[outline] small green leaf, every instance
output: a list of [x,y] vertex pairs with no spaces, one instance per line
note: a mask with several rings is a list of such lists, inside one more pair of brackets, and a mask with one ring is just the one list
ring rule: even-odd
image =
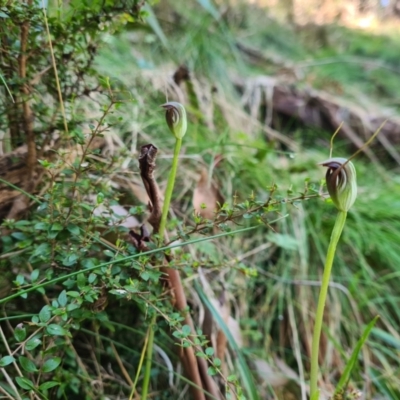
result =
[[51,231],[61,231],[63,228],[62,224],[57,222],[53,223],[51,227]]
[[127,292],[132,293],[136,293],[140,291],[139,281],[135,280],[131,280],[131,284],[129,285],[124,286],[124,288]]
[[71,266],[75,264],[79,258],[79,255],[76,253],[70,253],[72,254],[68,254],[64,259],[63,262],[62,262],[64,266]]
[[81,288],[85,286],[86,284],[86,279],[84,274],[79,274],[77,277],[77,282],[78,288]]
[[68,224],[67,227],[67,229],[72,235],[79,236],[80,232],[80,230],[78,226],[73,224]]
[[23,249],[30,246],[31,245],[33,241],[32,239],[27,239],[29,240],[26,240],[19,242],[17,246],[19,249]]
[[145,281],[147,282],[149,280],[150,276],[149,272],[148,271],[144,271],[141,275],[141,278]]
[[37,337],[34,337],[28,341],[25,346],[26,350],[30,351],[32,350],[41,344],[41,340]]
[[115,254],[113,254],[115,253],[107,249],[105,250],[104,250],[103,254],[111,258],[114,257]]
[[31,390],[35,389],[35,387],[32,381],[27,378],[23,377],[16,377],[15,379],[18,385],[23,389],[27,390]]
[[39,287],[35,290],[38,292],[43,295],[45,295],[45,293],[46,293],[44,288],[43,287]]
[[15,232],[11,234],[12,237],[20,241],[28,239],[27,238],[27,237],[24,233],[20,232]]
[[215,367],[210,366],[207,371],[207,374],[211,376],[212,376],[216,375],[218,371],[217,370]]
[[104,201],[104,194],[101,192],[100,191],[97,195],[97,196],[96,200],[97,204],[102,204]]
[[39,313],[39,318],[42,323],[45,323],[49,321],[51,317],[51,309],[49,305],[45,305],[41,310]]
[[68,304],[66,308],[67,312],[70,312],[81,307],[79,304],[75,303],[70,303],[72,304]]
[[160,277],[161,277],[162,273],[158,271],[152,270],[154,271],[146,271],[148,274],[149,279],[155,282],[158,282]]
[[48,334],[54,336],[58,336],[67,335],[68,333],[69,332],[62,327],[58,325],[54,324],[51,324],[47,326],[46,330]]
[[25,280],[24,276],[19,274],[19,276],[18,274],[15,281],[17,285],[21,285],[24,284]]
[[48,230],[49,226],[50,226],[49,223],[43,222],[39,222],[35,224],[34,229],[37,230],[44,230],[42,231]]
[[182,328],[182,334],[186,337],[190,335],[191,333],[191,329],[189,325],[184,325]]
[[31,281],[32,283],[36,281],[38,279],[40,271],[37,269],[36,269],[32,271],[31,274]]
[[15,358],[12,356],[5,356],[0,359],[0,367],[4,367],[10,364],[15,361]]
[[31,224],[31,222],[26,220],[20,220],[15,223],[15,227],[20,228]]
[[20,324],[15,328],[14,332],[14,336],[17,341],[18,342],[22,342],[26,337],[26,331],[25,327],[21,324]]
[[214,349],[212,347],[208,347],[207,349],[206,347],[205,354],[210,357],[214,355]]
[[75,298],[80,297],[80,293],[76,291],[69,291],[68,290],[67,295],[73,298]]
[[99,262],[96,258],[85,258],[87,259],[82,259],[81,262],[82,267],[86,269],[92,268],[100,263]]
[[43,365],[42,371],[44,372],[42,373],[47,373],[52,371],[56,369],[60,364],[61,362],[61,358],[59,357],[54,357],[47,360],[46,361]]
[[51,381],[50,381],[42,383],[39,387],[39,390],[42,391],[47,390],[61,384],[59,382]]
[[58,301],[58,302],[61,307],[65,307],[68,301],[67,295],[65,290],[64,290],[59,294]]
[[179,339],[183,338],[182,337],[182,333],[179,331],[174,331],[172,334],[173,336]]
[[24,370],[27,372],[34,372],[38,371],[38,370],[35,365],[31,360],[24,356],[20,356],[18,359],[18,361],[22,368]]
[[49,255],[51,250],[50,244],[46,242],[39,245],[34,251],[31,257],[39,257],[37,256],[45,257]]

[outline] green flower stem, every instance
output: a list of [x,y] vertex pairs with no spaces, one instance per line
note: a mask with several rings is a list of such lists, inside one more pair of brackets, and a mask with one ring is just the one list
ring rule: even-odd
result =
[[319,297],[316,315],[312,342],[311,367],[310,388],[311,400],[319,400],[318,379],[318,368],[319,370],[318,362],[320,338],[323,320],[324,311],[329,284],[331,271],[336,250],[337,245],[344,227],[347,215],[347,212],[339,210],[331,236],[327,254]]
[[182,139],[177,138],[175,144],[173,159],[172,165],[168,179],[167,187],[165,193],[163,208],[159,231],[159,241],[161,246],[163,245],[164,235],[170,204],[171,199],[174,186],[175,182],[176,174],[178,166],[179,155],[182,143]]
[[[177,171],[180,150],[182,143],[182,139],[176,138],[172,165],[168,179],[167,186],[165,193],[163,208],[159,231],[159,240],[160,246],[163,246],[164,236],[169,209]],[[142,390],[142,400],[146,400],[149,386],[151,369],[154,337],[154,328],[156,321],[156,314],[154,314],[151,321],[149,329],[150,329],[149,333],[146,356],[146,360]]]

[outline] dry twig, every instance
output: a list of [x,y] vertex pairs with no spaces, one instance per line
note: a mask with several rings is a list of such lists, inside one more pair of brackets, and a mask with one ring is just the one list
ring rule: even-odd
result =
[[[139,159],[141,175],[144,185],[150,200],[149,206],[151,213],[148,222],[153,226],[153,233],[157,233],[160,227],[161,213],[162,209],[160,191],[154,177],[155,162],[157,153],[157,148],[151,144],[142,146]],[[205,393],[199,388],[203,388],[210,393],[216,398],[220,398],[218,389],[214,381],[207,373],[207,363],[203,358],[195,358],[194,347],[186,347],[180,354],[183,363],[189,378],[197,387],[191,385],[192,394],[195,400],[205,400]],[[166,266],[161,268],[161,271],[168,276],[168,284],[171,291],[173,304],[176,309],[181,312],[185,312],[184,319],[184,323],[190,326],[193,334],[195,334],[195,328],[191,317],[187,311],[187,301],[183,286],[179,272],[175,269]],[[150,240],[149,234],[143,226],[140,235],[130,230],[130,237],[135,246],[141,251],[145,251],[147,247],[144,242]],[[167,262],[171,261],[171,256],[165,255]]]

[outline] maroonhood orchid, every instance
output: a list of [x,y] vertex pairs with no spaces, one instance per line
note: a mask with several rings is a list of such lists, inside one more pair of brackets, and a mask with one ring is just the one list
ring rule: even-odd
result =
[[331,158],[318,164],[328,168],[326,174],[326,180],[327,188],[333,202],[339,211],[347,212],[352,206],[356,199],[357,193],[356,171],[352,162],[344,158],[335,157],[337,158]]
[[187,120],[186,113],[185,109],[183,105],[177,102],[168,102],[160,106],[166,109],[166,121],[168,126],[170,130],[174,135],[176,139],[182,139],[186,133],[187,127]]
[[310,396],[311,400],[319,400],[318,377],[318,361],[320,339],[324,315],[324,311],[329,285],[330,276],[337,245],[345,224],[347,213],[354,203],[356,199],[357,195],[356,170],[352,162],[344,158],[331,158],[319,164],[328,168],[326,175],[326,180],[327,188],[333,202],[337,208],[338,212],[331,236],[324,268],[315,319],[312,343],[310,379]]

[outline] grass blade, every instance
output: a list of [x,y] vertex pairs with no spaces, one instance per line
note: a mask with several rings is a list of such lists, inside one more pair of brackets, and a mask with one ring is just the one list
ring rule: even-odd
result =
[[232,334],[219,314],[215,309],[212,304],[209,300],[200,286],[196,281],[195,283],[195,287],[201,299],[210,311],[213,317],[219,326],[226,336],[228,340],[229,344],[231,348],[237,356],[239,362],[238,366],[243,384],[246,389],[249,400],[258,400],[260,399],[257,388],[255,384],[253,376],[248,366],[243,354],[241,350],[237,344]]
[[369,335],[375,324],[379,318],[377,315],[366,327],[361,337],[357,343],[350,358],[347,363],[342,375],[336,387],[335,391],[335,395],[341,392],[347,385],[350,378],[351,373],[354,367],[357,360],[362,347],[366,341]]
[[158,38],[162,44],[167,50],[169,49],[169,45],[168,40],[163,31],[153,10],[149,4],[147,3],[146,2],[142,8],[142,10],[146,11],[147,15],[146,17],[146,21]]
[[0,79],[3,83],[8,93],[11,98],[13,103],[15,103],[15,101],[11,92],[2,74],[0,72]]

